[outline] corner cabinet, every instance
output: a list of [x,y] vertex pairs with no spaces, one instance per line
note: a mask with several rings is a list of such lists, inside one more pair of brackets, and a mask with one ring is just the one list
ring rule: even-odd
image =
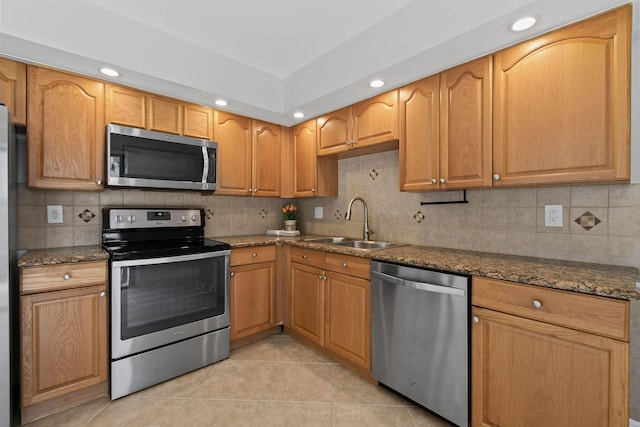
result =
[[490,279],[473,277],[472,370],[472,426],[516,425],[551,426],[627,426],[629,421],[629,301],[618,300]]
[[28,171],[28,186],[32,188],[82,190],[101,190],[103,186],[104,152],[105,140],[104,83],[73,75],[36,67],[29,66],[27,83],[28,103],[27,133]]
[[630,176],[630,59],[631,5],[561,29],[495,53],[495,127],[493,147],[495,186],[531,185],[628,180]]
[[27,73],[25,64],[2,58],[0,58],[0,103],[5,104],[11,114],[13,123],[19,125],[26,125],[26,89]]
[[105,261],[93,262],[27,267],[21,269],[20,309],[21,313],[21,394],[22,422],[26,423],[50,414],[108,394],[107,341],[108,300],[107,296],[107,266]]
[[233,341],[270,329],[276,325],[275,303],[276,261],[275,246],[263,246],[233,249],[231,253],[230,307],[231,339]]

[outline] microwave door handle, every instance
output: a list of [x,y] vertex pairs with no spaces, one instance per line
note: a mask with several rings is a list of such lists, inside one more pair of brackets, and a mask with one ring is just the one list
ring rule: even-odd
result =
[[207,179],[209,171],[210,166],[209,161],[209,157],[207,147],[202,146],[203,162],[203,167],[202,182],[203,184],[207,182]]

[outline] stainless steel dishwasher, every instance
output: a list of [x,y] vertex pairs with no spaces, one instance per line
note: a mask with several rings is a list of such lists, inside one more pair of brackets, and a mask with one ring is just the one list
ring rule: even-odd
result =
[[470,421],[469,354],[469,331],[470,281],[469,277],[388,263],[371,261],[371,313],[372,375],[381,383],[446,419],[460,426],[468,426]]

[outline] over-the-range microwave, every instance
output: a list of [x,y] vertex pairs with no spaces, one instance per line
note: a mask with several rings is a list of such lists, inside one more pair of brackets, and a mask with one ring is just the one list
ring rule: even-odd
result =
[[212,141],[170,134],[108,123],[106,130],[106,158],[107,186],[166,189],[212,191],[217,190],[217,143]]

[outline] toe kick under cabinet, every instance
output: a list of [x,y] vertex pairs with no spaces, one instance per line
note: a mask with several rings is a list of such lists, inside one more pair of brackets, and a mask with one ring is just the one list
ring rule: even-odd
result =
[[20,269],[21,405],[22,424],[91,400],[108,392],[107,346],[107,285],[108,281],[106,260],[88,262],[26,267]]
[[472,368],[472,421],[474,426],[520,425],[533,426],[629,426],[629,305],[628,301],[552,289],[478,277],[473,278]]

